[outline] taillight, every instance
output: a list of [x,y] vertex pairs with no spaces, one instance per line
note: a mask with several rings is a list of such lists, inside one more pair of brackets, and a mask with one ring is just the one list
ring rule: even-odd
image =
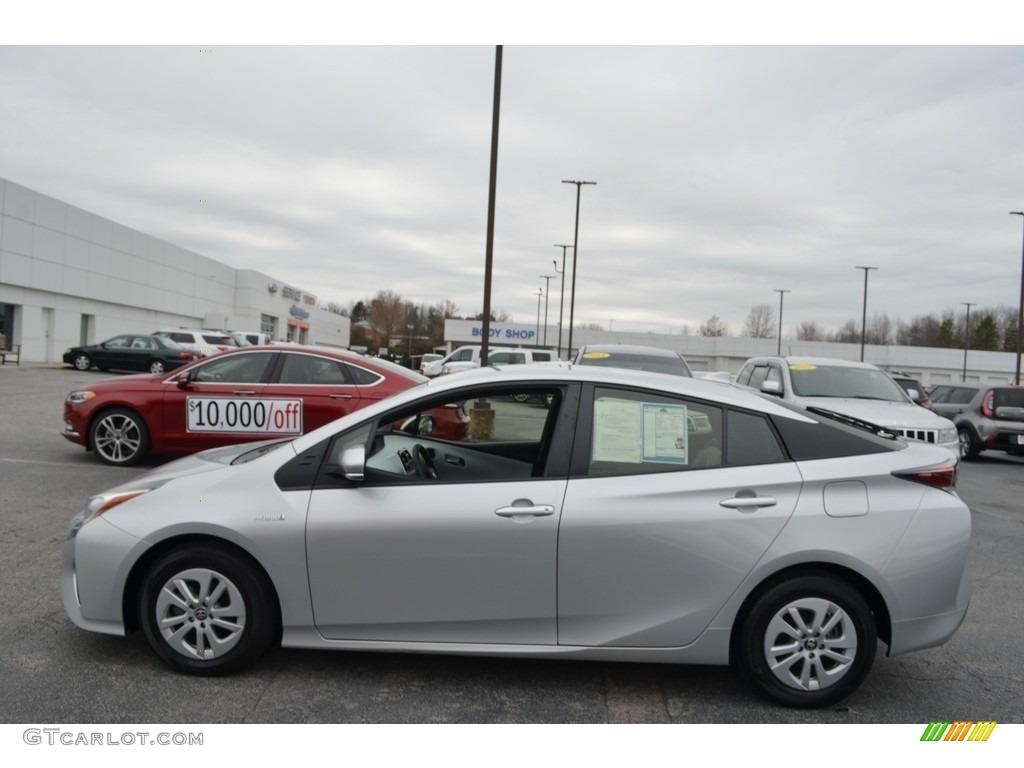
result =
[[995,418],[994,413],[994,390],[989,389],[985,394],[982,400],[981,409],[982,414],[987,418],[991,419]]
[[941,464],[919,469],[895,472],[893,476],[909,481],[921,483],[944,491],[951,492],[955,491],[957,464],[956,460],[951,459]]
[[193,354],[188,352],[180,352],[176,355],[178,359],[191,360],[195,359]]

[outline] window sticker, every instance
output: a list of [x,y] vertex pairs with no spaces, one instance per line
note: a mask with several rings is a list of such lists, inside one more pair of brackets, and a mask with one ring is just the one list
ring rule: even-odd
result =
[[688,464],[687,406],[675,405],[643,403],[643,462]]
[[583,359],[606,359],[611,357],[610,353],[604,352],[588,352],[583,355]]
[[700,425],[698,430],[702,432],[705,424],[710,427],[705,414],[688,414],[687,406],[658,403],[645,403],[609,398],[599,398],[594,403],[592,461],[627,463],[667,463],[688,465],[688,424]]
[[641,459],[640,449],[642,424],[640,403],[615,399],[601,398],[595,401],[594,414],[592,460],[623,463],[640,463]]
[[302,399],[211,398],[205,397],[188,397],[186,405],[186,428],[188,432],[233,432],[260,433],[272,435],[285,434],[302,435]]
[[791,371],[799,371],[803,372],[816,370],[817,366],[813,364],[807,363],[794,363],[789,366]]

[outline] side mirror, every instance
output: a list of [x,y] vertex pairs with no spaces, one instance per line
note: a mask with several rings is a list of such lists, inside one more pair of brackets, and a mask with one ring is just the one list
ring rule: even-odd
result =
[[340,459],[340,465],[345,478],[351,481],[364,481],[365,473],[366,450],[364,445],[359,445],[347,448],[342,453]]
[[782,386],[780,382],[772,380],[765,380],[760,387],[760,391],[764,393],[778,396],[782,396]]
[[191,383],[195,381],[195,370],[190,370],[180,374],[174,378],[174,382],[179,389],[186,389]]
[[921,395],[919,391],[915,388],[908,388],[907,393],[912,400],[916,401],[921,399]]

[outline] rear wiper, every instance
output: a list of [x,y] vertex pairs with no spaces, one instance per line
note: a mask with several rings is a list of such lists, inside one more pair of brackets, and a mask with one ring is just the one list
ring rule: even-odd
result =
[[819,415],[853,426],[866,430],[880,437],[895,439],[898,436],[893,432],[871,422],[848,415],[819,407],[811,406],[806,409],[812,413]]

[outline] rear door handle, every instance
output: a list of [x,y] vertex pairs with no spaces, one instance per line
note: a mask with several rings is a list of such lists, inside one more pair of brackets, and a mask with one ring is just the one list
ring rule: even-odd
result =
[[232,393],[236,395],[247,396],[251,396],[257,393],[254,391],[250,391],[236,390]]
[[352,394],[342,393],[336,393],[328,396],[333,399],[342,399],[346,400],[351,399],[354,397]]
[[555,510],[553,505],[532,505],[530,506],[512,506],[500,508],[494,511],[497,516],[508,518],[522,518],[543,517],[553,515]]
[[741,509],[769,507],[777,505],[777,500],[775,497],[745,496],[738,496],[720,501],[720,506],[732,509]]

